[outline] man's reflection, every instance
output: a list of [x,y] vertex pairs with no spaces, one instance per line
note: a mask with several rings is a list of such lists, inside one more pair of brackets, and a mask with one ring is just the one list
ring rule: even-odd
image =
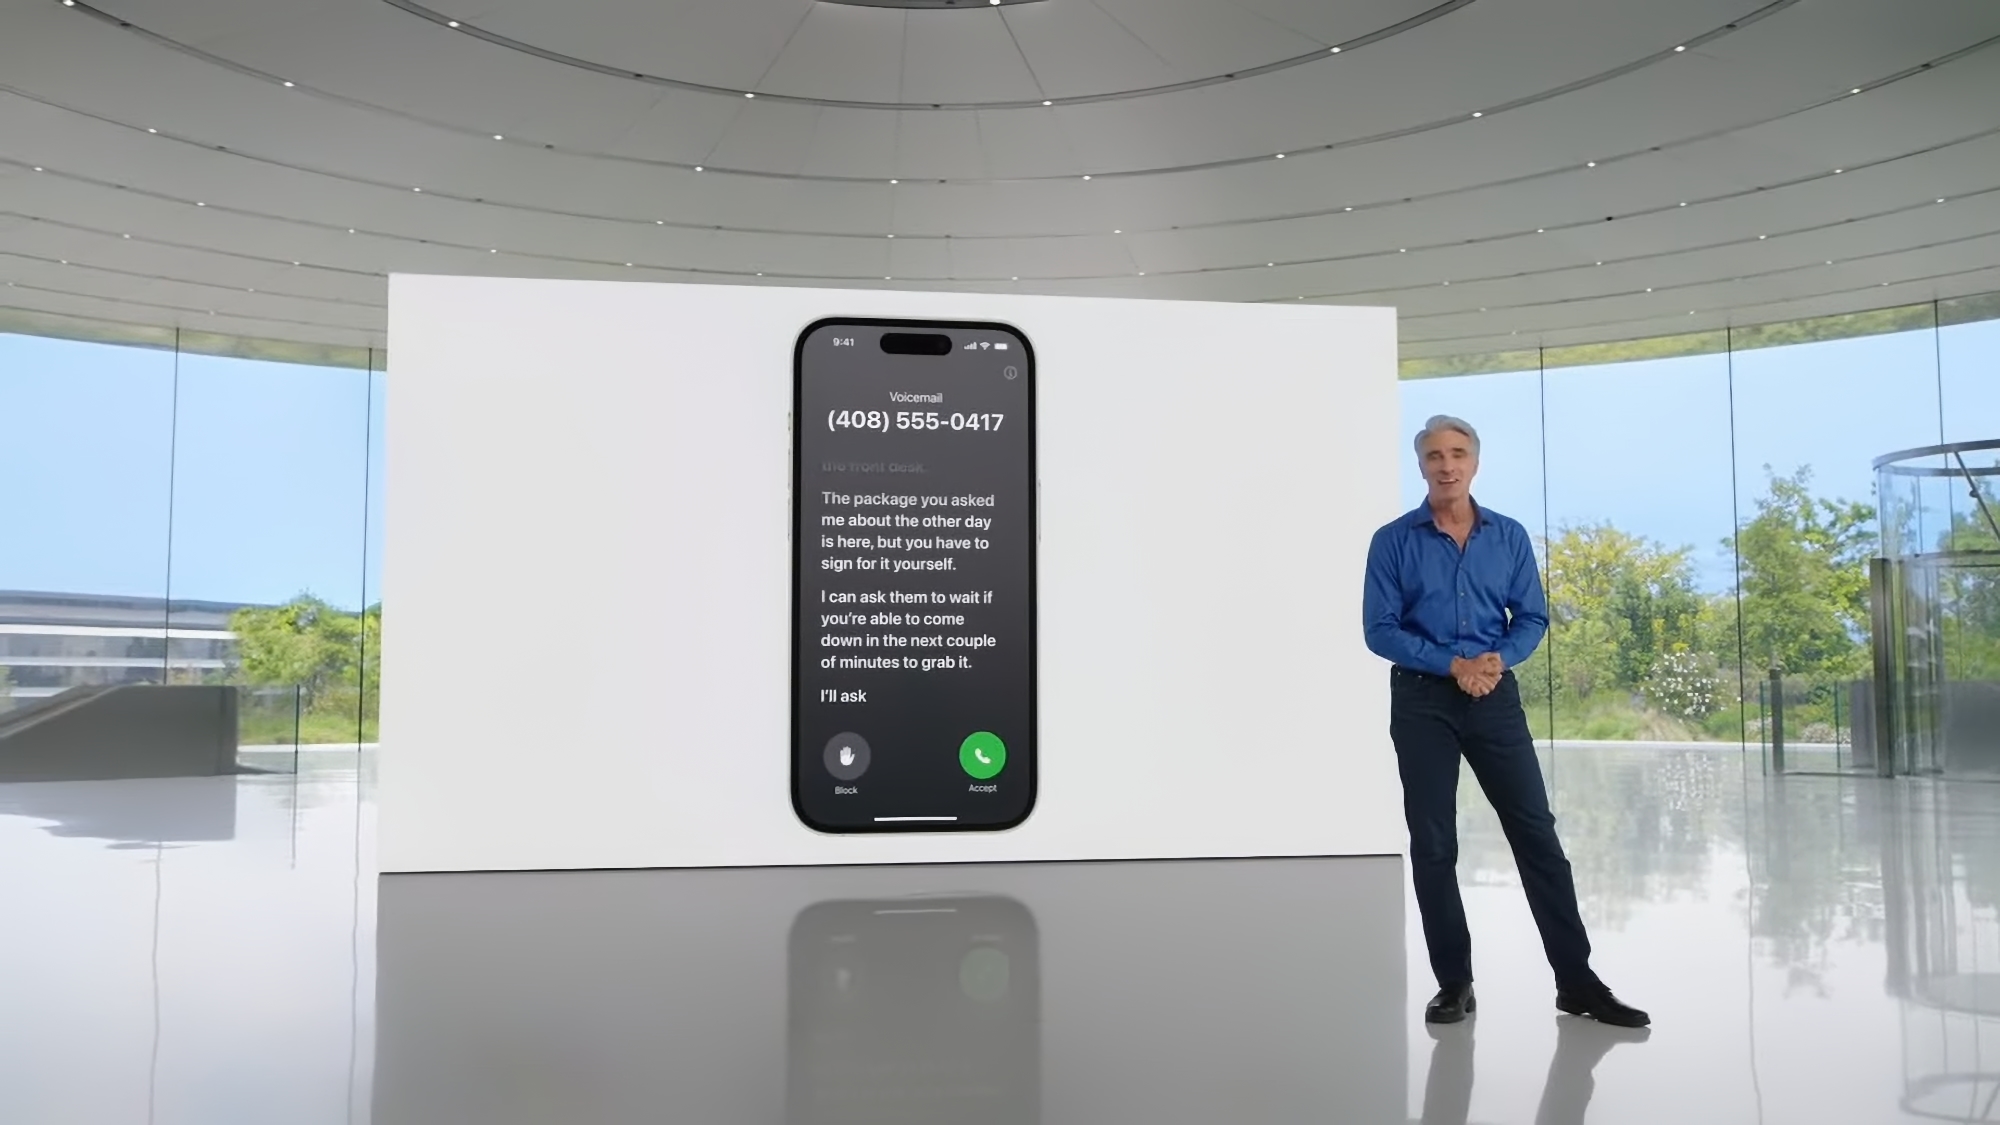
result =
[[[1559,1019],[1558,1038],[1535,1119],[1535,1125],[1582,1125],[1594,1091],[1594,1067],[1618,1044],[1646,1041],[1648,1029],[1623,1029],[1584,1019]],[[1473,1024],[1429,1028],[1434,1041],[1425,1090],[1422,1125],[1467,1125],[1474,1074]]]
[[790,939],[788,1108],[791,1125],[871,1125],[947,1121],[960,1125],[1022,1125],[1038,1120],[1040,1106],[1039,965],[1037,929],[1032,913],[1020,902],[996,895],[823,902],[807,908],[795,920]]

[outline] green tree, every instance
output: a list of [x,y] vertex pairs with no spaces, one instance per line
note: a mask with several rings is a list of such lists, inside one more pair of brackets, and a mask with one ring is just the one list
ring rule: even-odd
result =
[[1767,493],[1756,501],[1756,513],[1741,525],[1735,544],[1740,558],[1742,658],[1753,669],[1776,665],[1795,675],[1859,676],[1869,664],[1864,642],[1867,626],[1868,560],[1876,550],[1875,509],[1866,504],[1815,497],[1810,490],[1811,467],[1802,467],[1787,477],[1766,466]]
[[1624,532],[1607,523],[1563,527],[1544,544],[1551,619],[1550,650],[1557,698],[1581,699],[1603,690],[1635,691],[1645,684],[1662,654],[1694,651],[1700,644],[1706,600],[1696,588],[1690,548],[1673,548]]
[[253,686],[299,686],[306,711],[317,710],[334,703],[339,696],[350,696],[364,687],[363,639],[366,632],[379,636],[379,606],[362,615],[345,613],[310,595],[303,595],[279,607],[247,607],[232,614],[231,629],[238,637],[238,663],[242,680]]

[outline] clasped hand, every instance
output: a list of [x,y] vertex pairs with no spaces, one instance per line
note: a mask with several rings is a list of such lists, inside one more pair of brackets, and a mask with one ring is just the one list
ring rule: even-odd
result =
[[1463,691],[1475,698],[1483,697],[1491,693],[1498,685],[1506,667],[1497,653],[1488,653],[1479,657],[1470,659],[1455,657],[1451,665],[1451,675]]

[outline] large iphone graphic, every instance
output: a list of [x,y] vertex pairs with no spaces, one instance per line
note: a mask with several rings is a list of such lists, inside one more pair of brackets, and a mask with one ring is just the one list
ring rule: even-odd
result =
[[804,909],[794,921],[789,944],[788,1125],[1036,1125],[1041,1115],[1039,968],[1037,926],[1028,907],[1010,897],[971,895],[823,902]]
[[802,332],[795,353],[793,429],[793,676],[791,771],[793,806],[806,826],[828,832],[1001,830],[1020,824],[1034,807],[1037,775],[1035,361],[1026,336],[998,323],[828,319]]

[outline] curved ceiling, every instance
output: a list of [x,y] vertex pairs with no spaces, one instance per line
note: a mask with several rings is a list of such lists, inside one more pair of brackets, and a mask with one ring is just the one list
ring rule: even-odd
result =
[[462,273],[1397,305],[1407,356],[1625,338],[1868,308],[2000,289],[2000,6],[1980,0],[1679,0],[1031,0],[930,9],[797,0],[508,0],[0,0],[0,305],[46,313],[330,344],[381,345],[388,272]]

